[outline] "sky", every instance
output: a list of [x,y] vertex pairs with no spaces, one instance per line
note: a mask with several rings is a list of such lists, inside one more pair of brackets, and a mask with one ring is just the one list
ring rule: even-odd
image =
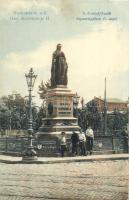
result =
[[119,0],[47,0],[0,0],[0,73],[0,96],[11,94],[13,90],[25,96],[28,94],[25,76],[31,67],[38,76],[34,88],[35,102],[40,105],[41,101],[38,94],[38,87],[42,80],[45,81],[49,80],[51,75],[50,73],[51,69],[52,54],[55,50],[58,43],[62,43],[62,51],[65,53],[68,65],[68,86],[73,92],[77,92],[79,96],[84,98],[85,103],[90,100],[95,96],[104,98],[104,79],[106,76],[107,82],[107,98],[117,98],[127,100],[129,96],[129,11],[129,1]]

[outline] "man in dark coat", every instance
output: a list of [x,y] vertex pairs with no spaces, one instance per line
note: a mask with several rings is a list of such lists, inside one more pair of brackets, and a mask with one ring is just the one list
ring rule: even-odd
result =
[[72,147],[72,153],[73,155],[77,155],[78,153],[79,137],[79,136],[77,132],[73,132],[72,137],[71,135]]

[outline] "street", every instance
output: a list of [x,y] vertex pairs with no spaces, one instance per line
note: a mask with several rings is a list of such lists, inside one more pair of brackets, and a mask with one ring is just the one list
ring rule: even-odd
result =
[[90,163],[84,162],[69,163],[47,164],[6,164],[0,163],[0,200],[33,200],[37,199],[39,200],[43,199],[64,200],[118,200],[128,200],[128,160],[117,160],[119,161],[114,161],[88,162]]

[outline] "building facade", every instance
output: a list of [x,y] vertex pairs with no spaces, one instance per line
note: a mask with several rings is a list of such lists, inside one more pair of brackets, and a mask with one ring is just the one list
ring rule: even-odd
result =
[[[126,112],[127,110],[127,106],[128,102],[126,101],[124,101],[120,99],[115,98],[111,98],[106,100],[107,104],[107,111],[112,112],[115,110],[122,112]],[[95,105],[98,109],[99,112],[103,112],[104,110],[104,99],[103,99],[100,97],[94,97],[94,99],[93,99],[86,104],[89,105]]]

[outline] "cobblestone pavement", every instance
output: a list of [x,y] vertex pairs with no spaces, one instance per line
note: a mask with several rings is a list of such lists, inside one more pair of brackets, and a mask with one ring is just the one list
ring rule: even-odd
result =
[[35,164],[4,164],[0,163],[0,200],[45,200],[49,199],[56,200],[127,200],[128,198],[128,160],[120,160],[118,161],[92,162],[88,163],[84,162],[80,163],[66,163],[37,165]]

